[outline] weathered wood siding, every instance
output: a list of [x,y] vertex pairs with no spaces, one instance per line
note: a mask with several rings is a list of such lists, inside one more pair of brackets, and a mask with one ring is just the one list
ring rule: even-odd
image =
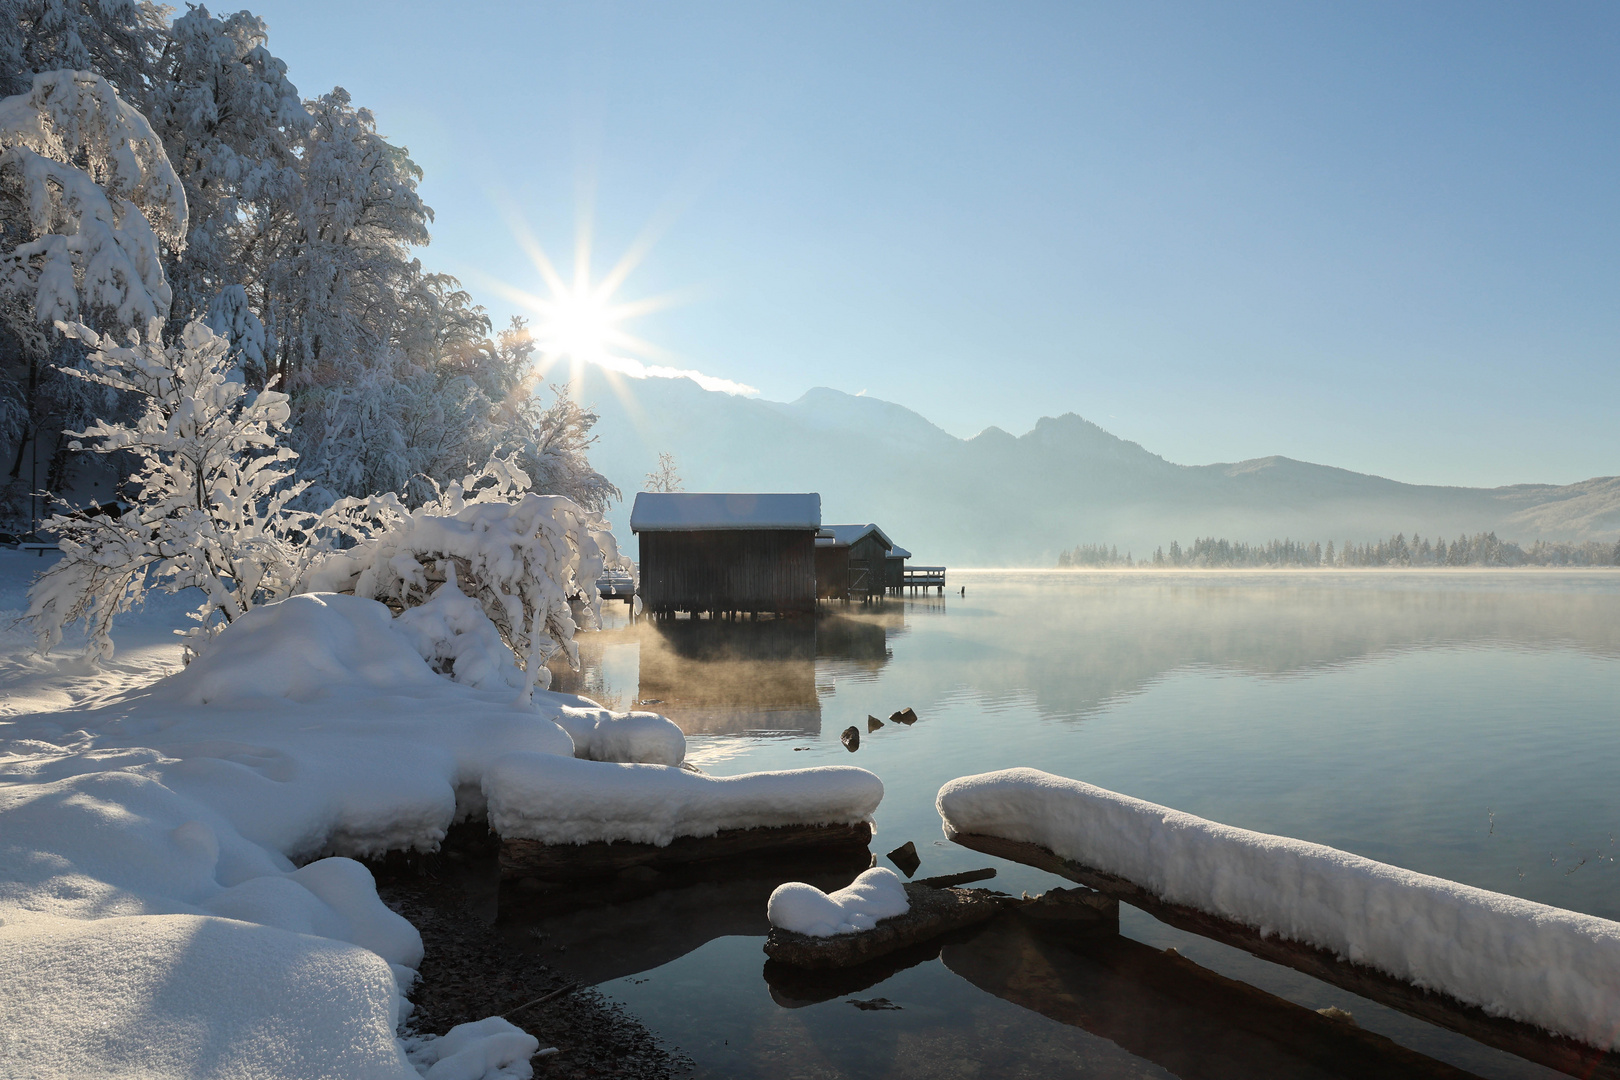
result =
[[815,550],[817,596],[823,599],[848,599],[849,573],[849,551],[848,547],[828,546],[817,546]]
[[875,535],[869,534],[862,537],[849,547],[848,556],[850,568],[861,567],[867,570],[865,578],[869,595],[881,595],[885,591],[887,575],[887,549]]
[[904,585],[904,571],[905,559],[891,555],[886,560],[886,572],[885,585],[888,590],[895,592],[902,592]]
[[641,596],[645,610],[657,613],[690,612],[815,612],[816,568],[813,530],[721,530],[659,531],[639,533],[641,560]]

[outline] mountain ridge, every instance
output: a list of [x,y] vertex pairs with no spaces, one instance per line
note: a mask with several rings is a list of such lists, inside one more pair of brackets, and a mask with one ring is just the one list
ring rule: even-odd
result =
[[[1041,418],[1022,436],[991,426],[964,440],[901,404],[818,385],[790,403],[706,391],[688,379],[617,380],[618,387],[591,368],[572,391],[599,414],[592,462],[632,499],[662,451],[672,453],[688,490],[819,490],[826,521],[875,521],[926,564],[1051,566],[1058,552],[1079,543],[1104,543],[1141,554],[1202,535],[1257,542],[1285,538],[1365,542],[1402,532],[1444,536],[1491,531],[1518,542],[1620,538],[1620,477],[1593,477],[1571,485],[1519,484],[1490,488],[1416,484],[1278,455],[1198,465],[1177,464],[1070,411]],[[616,513],[621,541],[634,551],[626,508]]]

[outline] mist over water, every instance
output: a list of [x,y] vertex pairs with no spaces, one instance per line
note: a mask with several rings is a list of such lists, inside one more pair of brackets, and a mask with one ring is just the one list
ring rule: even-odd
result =
[[[614,705],[664,711],[688,732],[691,761],[716,774],[847,762],[873,770],[886,783],[874,853],[915,841],[927,876],[996,863],[998,889],[1035,893],[1064,883],[1047,874],[945,844],[932,802],[940,784],[959,775],[1029,764],[1236,826],[1304,838],[1442,877],[1614,919],[1620,911],[1620,572],[1592,571],[1189,573],[953,572],[946,595],[838,609],[818,621],[645,623],[626,628],[620,607],[609,606],[610,631],[583,639],[582,670],[554,683]],[[604,987],[698,1056],[700,1074],[773,1076],[766,1045],[817,1043],[879,1023],[838,1000],[789,1012],[774,1004],[759,976],[763,910],[673,960],[664,949],[642,984],[619,978]],[[1095,1032],[1087,1034],[971,987],[951,972],[949,955],[901,973],[873,990],[911,1008],[875,1031],[909,1030],[914,1052],[945,1071],[961,1025],[1028,1028],[1028,1042],[988,1032],[970,1059],[1008,1075],[1041,1075],[1046,1045],[1096,1061],[1107,1075],[1164,1075]],[[1366,1026],[1483,1076],[1541,1076],[1541,1070],[1297,975],[1126,911],[1123,933],[1312,1007],[1345,1006]],[[679,979],[727,984],[726,1036],[675,989]],[[886,1075],[854,1058],[821,1064],[815,1075]],[[922,719],[910,728],[886,722],[890,713],[911,705]],[[861,730],[860,750],[850,754],[837,739],[850,724]],[[868,714],[886,721],[868,734]],[[835,1010],[822,1028],[817,1010]]]

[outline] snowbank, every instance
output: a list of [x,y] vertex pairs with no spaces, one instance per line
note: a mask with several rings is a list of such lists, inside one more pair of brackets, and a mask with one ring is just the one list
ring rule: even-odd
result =
[[863,769],[841,766],[713,777],[666,766],[586,761],[544,754],[518,753],[505,755],[486,775],[484,786],[492,828],[503,837],[533,839],[549,844],[627,841],[665,846],[680,836],[707,837],[722,830],[809,824],[852,824],[869,820],[884,796],[879,777]]
[[614,714],[607,710],[562,707],[554,721],[567,732],[574,743],[574,757],[603,762],[655,764],[674,766],[682,764],[686,754],[685,736],[674,722],[658,714],[646,712]]
[[1503,1016],[1525,1021],[1605,1049],[1620,1049],[1620,924],[1423,875],[1315,844],[1233,828],[1038,770],[1022,768],[959,778],[941,788],[936,802],[947,835],[975,833],[1038,844],[1069,860],[1127,879],[1167,901],[1190,906],[1289,940],[1303,942]]
[[334,940],[217,918],[165,915],[98,919],[42,919],[0,932],[0,1075],[33,1077],[90,1076],[291,1078],[340,1077],[364,1080],[417,1080],[395,1036],[402,1003],[388,965],[372,951]]
[[[423,950],[418,932],[379,900],[369,871],[349,858],[398,849],[434,850],[455,819],[484,812],[484,777],[502,756],[516,754],[573,762],[574,743],[550,717],[595,705],[574,696],[538,692],[527,702],[504,679],[488,690],[434,673],[423,653],[460,662],[454,638],[480,630],[442,611],[426,648],[379,603],[344,595],[303,595],[241,615],[191,666],[138,690],[96,695],[88,706],[0,718],[0,1075],[61,1076],[99,1075],[416,1078],[395,1033]],[[533,1041],[513,1027],[486,1026],[418,1044],[414,1059],[438,1077],[527,1076]]]
[[880,919],[906,914],[910,907],[903,880],[888,868],[875,867],[862,873],[849,886],[829,894],[804,882],[787,882],[776,888],[768,900],[767,913],[770,924],[781,929],[816,937],[824,937],[872,929]]
[[310,594],[254,609],[240,618],[188,667],[133,698],[118,716],[75,714],[73,724],[88,725],[97,749],[114,745],[148,747],[168,759],[151,773],[166,786],[215,808],[247,839],[298,860],[326,853],[370,858],[391,850],[434,850],[453,821],[482,813],[482,775],[496,759],[512,750],[572,755],[573,741],[549,718],[579,699],[538,693],[534,704],[520,702],[512,689],[478,690],[435,674],[383,604],[341,594]]

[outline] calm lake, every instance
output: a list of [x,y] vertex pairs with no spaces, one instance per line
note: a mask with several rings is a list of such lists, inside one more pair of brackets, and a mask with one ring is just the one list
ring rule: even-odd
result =
[[[913,840],[926,876],[996,865],[995,889],[1035,894],[1070,882],[945,843],[933,804],[939,786],[957,776],[1013,766],[1033,766],[1234,825],[1311,840],[1419,871],[1620,920],[1620,572],[1069,573],[953,572],[946,595],[843,608],[812,621],[625,623],[622,604],[607,605],[609,630],[586,638],[581,671],[553,684],[619,707],[666,713],[688,733],[690,761],[715,775],[846,762],[877,772],[886,787],[872,850],[879,855]],[[1125,908],[1120,929],[1142,956],[1115,963],[1053,953],[1008,919],[868,986],[803,986],[764,977],[764,902],[774,884],[800,876],[828,888],[848,882],[853,869],[783,867],[739,879],[693,881],[607,907],[551,917],[528,911],[521,893],[502,891],[501,928],[512,941],[570,964],[693,1059],[700,1077],[1335,1075],[1301,1058],[1268,1058],[1268,1044],[1130,974],[1164,949],[1310,1009],[1345,1008],[1364,1027],[1469,1075],[1511,1077],[1557,1074]],[[866,719],[913,706],[920,722],[867,732]],[[838,736],[853,724],[862,736],[851,754]],[[858,1008],[880,997],[897,1008]]]

